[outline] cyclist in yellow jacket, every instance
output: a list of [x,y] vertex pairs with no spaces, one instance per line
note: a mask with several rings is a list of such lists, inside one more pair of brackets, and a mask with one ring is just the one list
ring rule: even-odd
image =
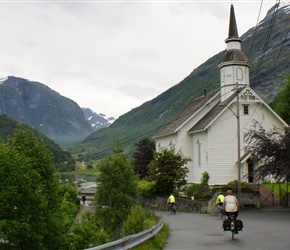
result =
[[171,194],[168,199],[168,202],[166,202],[170,205],[175,204],[175,196],[174,198],[173,194]]
[[219,193],[219,195],[217,197],[216,201],[216,205],[218,208],[222,208],[223,206],[224,201],[224,197],[223,193]]
[[223,208],[224,198],[224,197],[223,193],[219,193],[218,197],[217,195],[216,204],[217,209],[218,207],[218,213],[219,211],[218,216],[220,212],[221,216],[221,217],[225,216],[225,212]]

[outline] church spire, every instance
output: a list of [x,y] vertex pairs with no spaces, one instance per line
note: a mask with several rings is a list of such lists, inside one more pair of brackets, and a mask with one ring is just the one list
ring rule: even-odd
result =
[[235,40],[241,41],[241,40],[238,34],[237,24],[236,21],[234,9],[233,5],[231,5],[230,16],[229,29],[228,38],[226,39],[226,43],[234,39]]
[[231,5],[230,13],[229,28],[228,37],[225,41],[227,45],[227,51],[218,65],[220,69],[221,101],[223,101],[233,94],[233,90],[237,85],[237,83],[239,87],[245,86],[249,86],[249,69],[250,63],[247,57],[242,51],[241,45],[242,41],[238,34],[236,19],[233,5]]

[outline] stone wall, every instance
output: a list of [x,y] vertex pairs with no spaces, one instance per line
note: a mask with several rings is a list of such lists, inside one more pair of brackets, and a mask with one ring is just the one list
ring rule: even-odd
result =
[[[179,198],[177,197],[176,199],[177,211],[187,212],[200,213],[206,213],[207,209],[206,204],[203,204],[199,202],[192,200],[188,200],[183,198]],[[151,199],[142,197],[138,197],[138,202],[147,208],[153,210],[168,210],[167,199],[168,198],[162,197],[156,197],[155,199]]]
[[[204,213],[213,214],[218,212],[215,202],[218,195],[218,191],[213,196],[208,202],[204,202],[204,203],[193,200],[186,199],[181,197],[177,197],[176,199],[177,211],[187,212],[200,213]],[[162,197],[157,197],[154,199],[146,198],[142,197],[138,197],[138,202],[147,208],[151,210],[168,210],[167,199],[168,198]],[[244,206],[251,205],[259,208],[260,206],[260,197],[259,193],[243,193],[241,194],[242,202],[242,206]]]
[[[249,193],[243,192],[241,195],[242,202],[241,203],[242,207],[245,206],[254,206],[257,208],[261,207],[260,206],[260,194],[257,192],[247,192]],[[207,208],[207,213],[213,214],[218,212],[218,210],[215,203],[216,201],[216,199],[219,193],[217,191],[210,200],[209,200]]]

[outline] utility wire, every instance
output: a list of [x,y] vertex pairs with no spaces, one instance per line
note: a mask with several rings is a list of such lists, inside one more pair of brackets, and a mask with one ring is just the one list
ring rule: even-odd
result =
[[271,35],[275,20],[276,16],[277,13],[279,8],[280,0],[277,0],[275,7],[274,13],[272,15],[271,21],[268,30],[265,42],[263,46],[262,53],[260,59],[258,63],[258,66],[256,70],[256,76],[258,75],[263,61],[264,56],[266,52],[269,41]]
[[261,0],[261,2],[258,16],[254,32],[252,39],[252,40],[249,53],[249,59],[251,56],[252,50],[256,34],[256,33],[258,26],[259,21],[262,7],[263,3],[263,0]]
[[272,69],[275,68],[276,64],[277,63],[280,56],[285,43],[286,40],[287,42],[287,38],[290,28],[290,27],[289,25],[286,33],[286,34],[282,43],[282,45],[280,49],[277,57],[275,61]]

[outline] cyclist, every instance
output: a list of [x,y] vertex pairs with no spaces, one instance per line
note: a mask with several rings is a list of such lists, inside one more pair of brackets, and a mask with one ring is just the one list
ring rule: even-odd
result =
[[175,203],[175,198],[172,193],[169,197],[167,202],[170,207],[172,208],[172,207]]
[[224,215],[223,205],[224,201],[224,197],[223,193],[219,193],[218,197],[217,195],[216,204],[217,208],[218,208],[222,215]]
[[228,214],[230,213],[234,213],[236,219],[238,216],[238,201],[237,199],[233,194],[232,190],[228,190],[227,192],[227,196],[224,199],[224,207],[226,214],[226,219],[228,219]]
[[224,198],[224,197],[223,193],[219,193],[219,195],[217,197],[216,202],[216,206],[220,208],[223,206]]

